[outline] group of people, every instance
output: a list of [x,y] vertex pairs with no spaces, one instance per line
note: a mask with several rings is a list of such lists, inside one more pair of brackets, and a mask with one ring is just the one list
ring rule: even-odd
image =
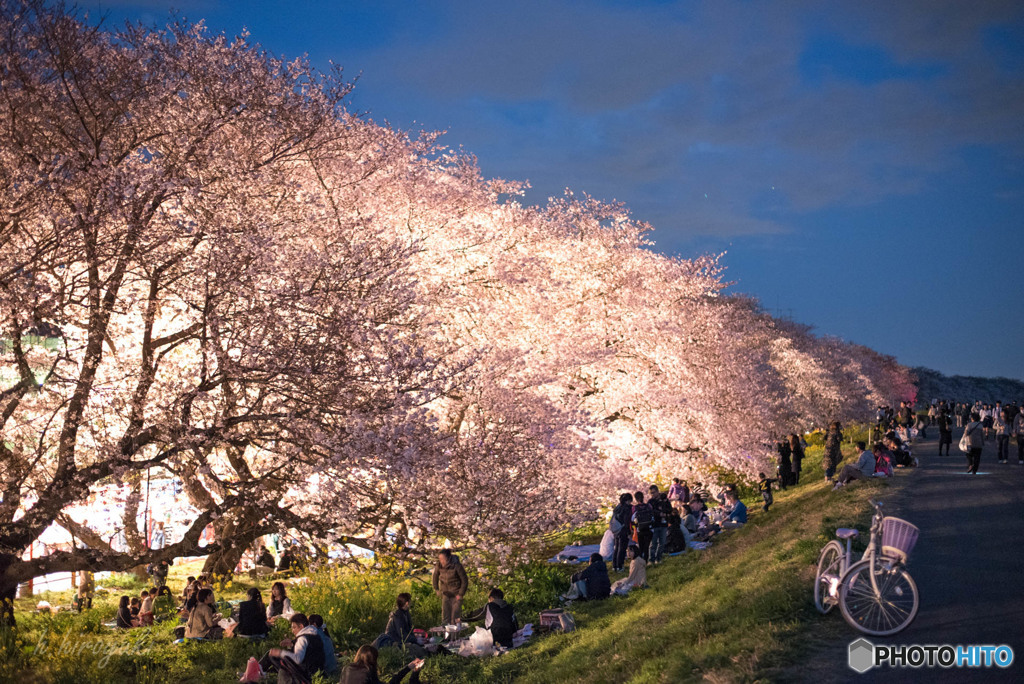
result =
[[915,425],[917,421],[912,402],[905,401],[901,401],[899,409],[886,405],[877,407],[875,416],[876,422],[876,428],[880,433],[885,433],[900,427],[908,430]]
[[795,433],[788,435],[776,444],[776,450],[778,457],[778,477],[776,481],[780,489],[784,490],[789,486],[798,485],[802,467],[802,463],[805,453],[805,444],[802,438]]
[[1024,465],[1024,411],[1014,403],[1004,407],[1000,401],[995,406],[986,408],[988,404],[970,412],[969,421],[965,424],[962,444],[967,450],[967,473],[977,474],[983,450],[988,438],[995,437],[997,462],[1001,464],[1009,464],[1009,447],[1011,439],[1015,439],[1017,448],[1017,460],[1019,465]]
[[646,495],[641,491],[620,494],[618,505],[612,511],[607,534],[612,537],[611,572],[628,574],[612,583],[605,557],[600,553],[593,553],[586,568],[572,575],[569,590],[562,596],[564,600],[599,600],[615,594],[626,595],[630,590],[647,587],[647,567],[662,562],[665,554],[673,554],[684,550],[693,543],[705,543],[722,530],[742,527],[747,521],[747,508],[741,500],[735,485],[725,485],[716,497],[719,505],[712,509],[707,502],[712,498],[700,482],[691,490],[685,481],[676,478],[666,494],[656,485],[651,485]]
[[154,625],[157,616],[170,616],[174,606],[174,598],[166,584],[158,587],[143,589],[139,597],[130,597],[126,595],[120,598],[119,605],[115,618],[115,623],[118,628],[126,629],[136,627]]
[[995,439],[997,462],[1001,464],[1009,464],[1011,439],[1016,442],[1018,464],[1024,465],[1024,411],[1015,401],[1004,405],[1000,400],[993,404],[979,402],[949,402],[943,400],[931,402],[927,411],[928,421],[938,427],[940,436],[939,443],[939,456],[950,456],[953,425],[964,428],[961,446],[966,451],[967,473],[977,474],[983,449],[989,439]]
[[656,565],[662,562],[665,555],[684,551],[690,541],[705,541],[712,533],[705,503],[710,495],[700,482],[692,489],[683,481],[677,478],[665,493],[656,485],[650,485],[648,492],[622,493],[617,506],[613,509],[608,529],[612,537],[612,571],[623,572],[630,547],[635,547],[635,556],[645,564]]

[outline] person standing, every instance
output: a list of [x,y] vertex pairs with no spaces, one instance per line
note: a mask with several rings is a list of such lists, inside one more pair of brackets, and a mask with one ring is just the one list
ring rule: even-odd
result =
[[791,458],[792,450],[788,440],[783,440],[776,445],[779,460],[778,471],[778,480],[780,489],[785,490],[787,486],[792,483],[793,473]]
[[1017,443],[1018,461],[1019,465],[1024,465],[1024,410],[1018,410],[1013,421],[1013,433]]
[[825,438],[823,465],[826,481],[833,482],[837,466],[842,461],[841,444],[843,437],[840,423],[837,420],[829,425]]
[[649,562],[651,541],[653,536],[652,527],[654,519],[654,515],[652,507],[644,501],[644,493],[639,491],[634,493],[634,502],[631,519],[633,524],[634,536],[641,555],[645,562]]
[[619,499],[619,504],[615,507],[610,524],[610,528],[614,536],[613,567],[613,571],[622,572],[624,567],[626,552],[630,539],[633,496],[628,493],[622,493]]
[[152,535],[151,544],[151,549],[156,550],[163,549],[166,543],[166,535],[163,522],[157,522]]
[[771,487],[772,483],[776,482],[776,479],[769,478],[768,479],[764,473],[758,473],[759,480],[758,487],[763,499],[763,511],[768,512],[770,507],[773,503],[773,497]]
[[679,478],[673,478],[673,484],[669,487],[668,494],[668,500],[672,507],[679,511],[683,510],[689,499],[689,490],[685,483]]
[[652,524],[652,537],[650,551],[650,564],[657,564],[662,561],[667,540],[668,528],[668,517],[673,509],[664,494],[661,493],[657,485],[650,485],[649,490],[649,502],[654,514],[654,520]]
[[804,451],[802,443],[798,436],[795,433],[790,435],[789,442],[791,454],[792,468],[792,484],[795,485],[799,483],[799,478],[802,467],[802,462],[804,455]]
[[940,435],[939,448],[939,455],[942,456],[943,446],[945,444],[946,452],[946,456],[950,455],[949,453],[952,441],[952,422],[948,414],[942,410],[937,419],[937,423]]
[[457,555],[453,554],[450,549],[444,549],[438,553],[438,559],[432,575],[432,585],[435,592],[442,598],[442,617],[445,625],[453,624],[461,618],[461,609],[462,601],[468,587],[468,576]]
[[999,463],[1004,464],[1008,464],[1008,455],[1010,435],[1012,427],[1009,422],[1007,413],[1005,409],[1000,409],[994,418],[993,425],[993,431],[995,435],[997,446],[997,458]]
[[901,425],[909,432],[909,431],[913,424],[913,410],[907,402],[903,401],[901,405],[898,418]]
[[971,415],[971,421],[965,428],[965,434],[968,438],[969,450],[967,456],[967,472],[971,474],[977,474],[981,456],[985,441],[984,430],[982,426],[980,414],[974,411]]

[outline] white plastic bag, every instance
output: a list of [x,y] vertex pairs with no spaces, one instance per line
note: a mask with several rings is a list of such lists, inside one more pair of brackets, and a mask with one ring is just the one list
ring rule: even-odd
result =
[[494,650],[493,636],[490,630],[479,626],[474,633],[470,636],[466,645],[461,652],[460,655],[483,656],[493,655]]
[[614,545],[614,535],[610,529],[605,531],[605,532],[599,547],[599,552],[606,562],[612,560]]

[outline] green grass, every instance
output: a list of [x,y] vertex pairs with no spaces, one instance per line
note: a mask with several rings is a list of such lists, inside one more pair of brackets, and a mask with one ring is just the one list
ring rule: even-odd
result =
[[[536,637],[528,646],[497,658],[465,659],[456,656],[431,658],[423,673],[424,682],[604,682],[771,681],[786,677],[786,665],[819,642],[843,631],[841,618],[817,616],[809,596],[817,553],[838,526],[854,526],[866,531],[872,513],[866,499],[885,496],[892,483],[885,481],[859,482],[835,493],[822,480],[819,447],[812,447],[804,462],[803,485],[776,494],[776,503],[766,515],[756,500],[748,499],[751,520],[745,528],[725,534],[710,549],[674,557],[648,571],[649,589],[595,603],[576,603],[572,608],[579,629],[574,633]],[[285,634],[282,626],[265,645],[234,640],[207,644],[172,645],[172,623],[119,635],[100,624],[112,618],[120,590],[97,598],[97,608],[85,614],[31,615],[32,602],[18,602],[19,632],[0,633],[0,681],[37,682],[210,682],[234,680],[249,656],[258,656]],[[429,576],[393,570],[374,573],[326,573],[314,576],[312,585],[292,590],[293,605],[299,610],[322,613],[344,656],[382,630],[396,593],[412,592],[414,624],[425,627],[439,622],[440,606],[429,588]],[[465,605],[480,606],[492,582],[503,587],[523,622],[536,622],[537,611],[555,605],[574,567],[552,566],[541,561],[525,565],[492,580],[475,577]],[[407,657],[388,648],[382,656],[382,675],[395,671]],[[598,525],[551,540],[553,547],[575,538],[589,540],[603,529]],[[251,583],[239,580],[217,595],[237,599]],[[174,566],[171,580],[174,587],[195,568]],[[68,603],[55,595],[50,603]],[[45,636],[48,647],[37,647]]]

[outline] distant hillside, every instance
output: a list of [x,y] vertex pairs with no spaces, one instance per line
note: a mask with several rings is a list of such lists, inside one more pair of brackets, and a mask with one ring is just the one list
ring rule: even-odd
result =
[[947,399],[955,402],[980,400],[985,403],[993,403],[997,401],[1009,402],[1013,401],[1024,402],[1024,381],[1007,378],[990,378],[966,376],[948,376],[931,369],[918,367],[912,369],[918,378],[918,401],[927,403],[935,399]]

